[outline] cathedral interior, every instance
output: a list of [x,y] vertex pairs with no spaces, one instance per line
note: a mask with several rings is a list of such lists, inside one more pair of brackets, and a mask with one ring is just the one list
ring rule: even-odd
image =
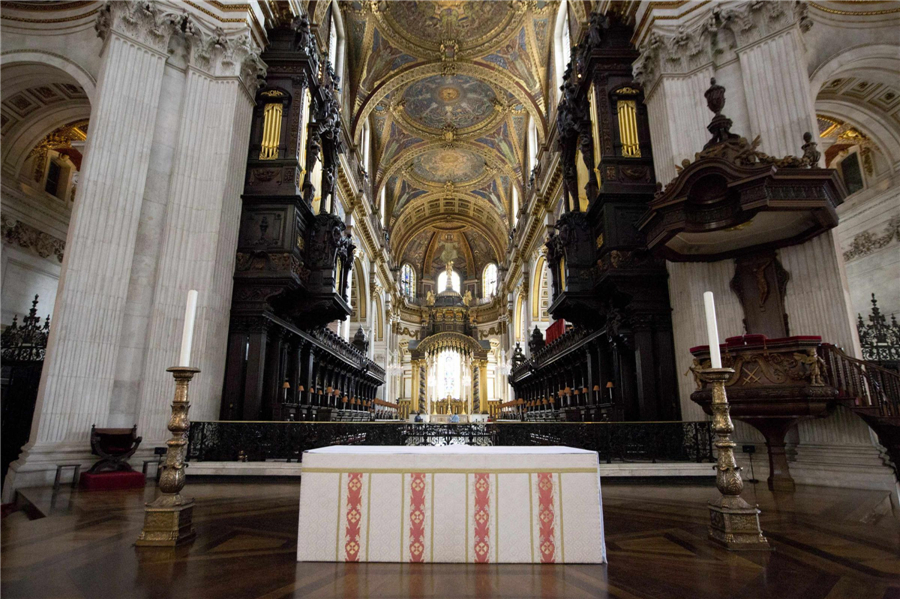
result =
[[[121,571],[99,584],[77,570],[112,558],[100,550],[80,558],[76,539],[59,550],[68,581],[27,582],[51,563],[35,556],[58,551],[45,535],[72,535],[72,517],[94,526],[107,510],[119,524],[95,538],[138,537],[134,515],[155,490],[80,493],[79,471],[95,463],[102,431],[130,431],[133,448],[116,468],[179,468],[199,497],[245,511],[246,522],[198,505],[199,537],[217,541],[177,560],[249,560],[253,589],[210,567],[181,578],[135,558],[123,563],[208,596],[900,597],[900,304],[900,2],[561,0],[236,0],[2,1],[0,15],[3,400],[3,594],[22,597],[159,595],[145,579],[132,585]],[[610,568],[539,575],[533,570],[496,570],[452,594],[448,589],[471,570],[434,570],[396,588],[378,579],[394,570],[336,570],[327,587],[309,563],[294,570],[296,497],[284,478],[305,450],[330,445],[570,445],[599,451],[602,477],[614,479],[606,506]],[[718,556],[705,546],[705,494],[715,491],[719,387],[729,400],[733,458],[747,480],[776,553],[743,561]],[[190,430],[174,425],[172,374],[184,402],[190,382]],[[718,340],[713,342],[703,292],[713,293]],[[66,509],[54,498],[74,467]],[[271,491],[264,504],[250,501],[256,483]],[[183,306],[196,289],[196,320]],[[704,372],[731,369],[718,384]]]

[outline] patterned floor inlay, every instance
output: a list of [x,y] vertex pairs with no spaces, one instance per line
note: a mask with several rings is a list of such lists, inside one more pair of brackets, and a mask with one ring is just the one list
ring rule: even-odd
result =
[[186,491],[196,499],[195,524],[199,537],[192,545],[174,550],[136,549],[133,544],[141,529],[144,502],[153,499],[157,490],[102,492],[42,489],[26,491],[27,496],[46,517],[35,520],[9,517],[1,520],[0,593],[4,599],[185,598],[285,599],[290,598],[521,598],[718,599],[900,599],[900,522],[891,515],[873,516],[888,493],[800,486],[795,494],[774,497],[763,485],[750,486],[744,496],[763,510],[762,525],[776,551],[769,553],[730,553],[706,541],[707,501],[716,494],[710,486],[606,484],[603,494],[609,565],[601,566],[370,564],[296,563],[298,484],[197,484],[191,481]]

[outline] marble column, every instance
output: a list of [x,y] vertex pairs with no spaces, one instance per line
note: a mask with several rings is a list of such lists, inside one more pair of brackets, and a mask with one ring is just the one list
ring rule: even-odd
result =
[[800,46],[799,33],[792,29],[774,38],[760,43],[740,53],[741,70],[744,77],[747,96],[746,100],[750,119],[750,131],[743,134],[750,139],[761,136],[760,150],[774,156],[801,155],[804,132],[818,132],[804,56]]
[[675,166],[700,151],[710,136],[705,129],[711,118],[703,94],[713,77],[727,89],[725,113],[734,121],[731,131],[751,139],[759,134],[763,151],[775,156],[800,155],[803,132],[817,130],[801,35],[811,26],[804,3],[770,2],[742,2],[723,7],[714,3],[684,21],[668,19],[655,24],[640,47],[641,55],[634,65],[635,79],[645,87],[657,180],[665,185],[676,176]]
[[7,497],[15,487],[49,482],[57,463],[67,458],[88,460],[90,425],[106,426],[107,422],[136,235],[141,208],[169,41],[184,17],[161,12],[153,5],[140,2],[111,2],[99,9],[97,29],[104,42],[100,72],[90,118],[91,128],[73,211],[55,306],[54,320],[41,379],[30,439],[19,459],[12,465],[3,488]]
[[709,138],[706,127],[712,115],[707,109],[703,100],[703,93],[708,87],[713,71],[712,66],[708,66],[688,75],[662,78],[646,98],[648,109],[648,118],[653,146],[654,167],[657,181],[665,184],[674,179],[677,173],[675,166],[680,164],[685,159],[693,159],[694,154],[700,150]]
[[675,360],[682,419],[687,421],[706,420],[701,408],[690,399],[690,394],[697,389],[690,369],[693,360],[688,348],[708,344],[702,293],[707,290],[714,292],[718,328],[720,340],[743,334],[743,312],[739,299],[730,288],[730,281],[734,275],[734,260],[725,260],[716,262],[667,262],[675,353]]
[[200,420],[214,418],[218,410],[223,378],[235,254],[252,113],[258,81],[257,76],[264,70],[258,52],[246,34],[230,38],[196,34],[189,39],[189,54],[179,135],[176,141],[167,208],[150,321],[150,333],[142,380],[138,427],[148,444],[164,441],[169,410],[171,377],[166,368],[176,363],[184,318],[184,304],[189,289],[200,291],[191,365],[202,369],[191,385],[192,418]]

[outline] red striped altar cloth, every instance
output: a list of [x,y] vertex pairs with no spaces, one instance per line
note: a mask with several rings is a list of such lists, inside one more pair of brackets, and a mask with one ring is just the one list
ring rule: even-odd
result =
[[606,558],[597,452],[559,446],[533,447],[482,447],[456,445],[437,447],[375,446],[334,446],[303,452],[298,535],[298,561],[469,563],[604,563]]

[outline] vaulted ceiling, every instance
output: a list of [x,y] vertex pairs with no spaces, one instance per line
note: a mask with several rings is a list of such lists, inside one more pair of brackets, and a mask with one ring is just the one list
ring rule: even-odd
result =
[[340,2],[347,45],[347,77],[343,87],[353,111],[352,135],[359,144],[365,122],[371,130],[372,164],[375,198],[385,189],[393,250],[398,258],[407,254],[406,247],[423,232],[470,226],[480,231],[498,257],[505,252],[514,186],[523,198],[526,138],[529,117],[535,121],[539,143],[545,139],[551,40],[557,2],[427,0],[423,1]]

